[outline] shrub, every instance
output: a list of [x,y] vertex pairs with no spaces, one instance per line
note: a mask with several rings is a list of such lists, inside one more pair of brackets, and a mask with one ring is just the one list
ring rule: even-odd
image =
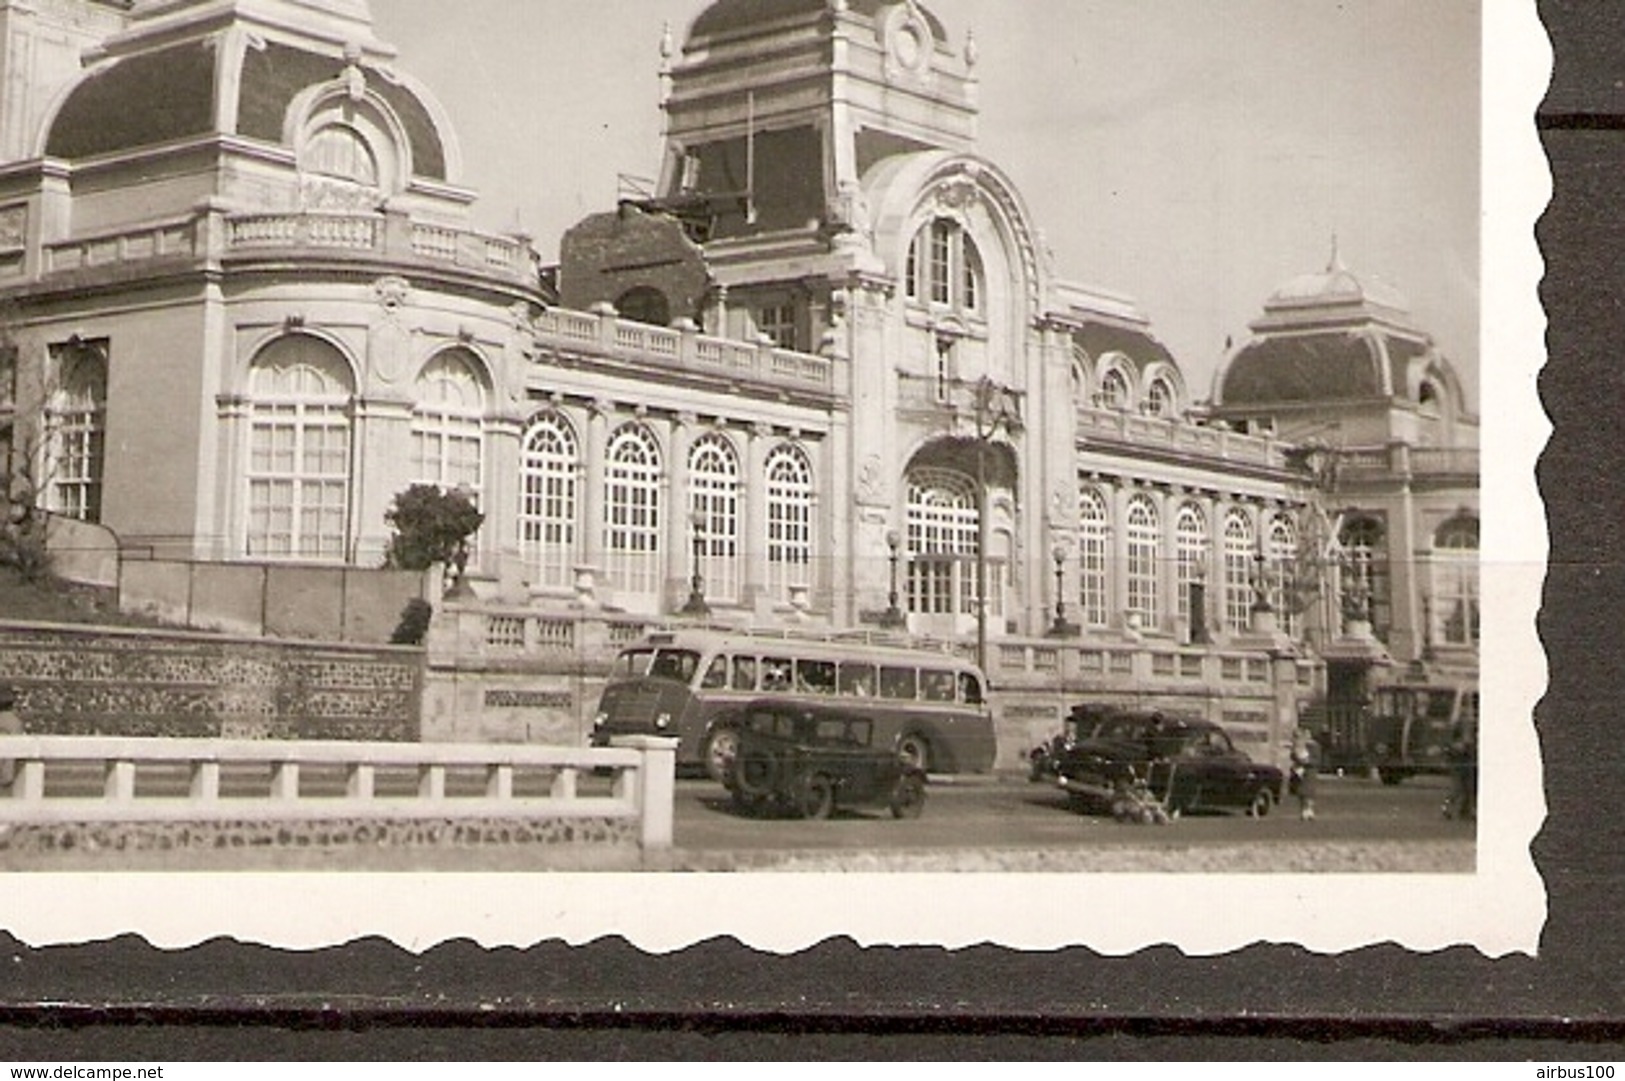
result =
[[385,566],[422,572],[437,562],[453,569],[455,578],[461,578],[468,559],[468,540],[481,526],[485,517],[474,505],[469,495],[461,491],[443,491],[434,485],[416,484],[397,495],[384,518],[394,531],[385,553]]

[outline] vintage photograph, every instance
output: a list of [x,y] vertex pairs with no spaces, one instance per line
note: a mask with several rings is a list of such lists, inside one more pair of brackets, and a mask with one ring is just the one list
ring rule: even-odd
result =
[[[1532,4],[1517,0],[470,0],[452,20],[434,0],[44,0],[0,11],[0,507],[0,925],[30,942],[137,931],[171,945],[219,934],[303,947],[375,932],[420,947],[459,933],[490,943],[621,936],[658,950],[722,933],[775,949],[845,933],[859,941],[1229,949],[1259,940],[1532,951],[1545,905],[1527,847],[1544,814],[1531,711],[1545,672],[1533,628],[1546,536],[1531,469],[1545,432],[1532,382],[1543,358],[1533,226],[1548,188],[1531,118],[1551,62]],[[1056,922],[1060,903],[1097,914]]]

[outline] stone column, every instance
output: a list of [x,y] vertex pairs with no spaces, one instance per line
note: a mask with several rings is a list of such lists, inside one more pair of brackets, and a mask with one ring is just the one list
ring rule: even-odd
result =
[[597,399],[588,404],[586,415],[586,436],[582,466],[584,473],[581,526],[583,534],[579,547],[582,554],[582,562],[576,569],[578,582],[584,577],[596,579],[594,588],[602,588],[606,566],[605,537],[605,495],[606,461],[609,420],[614,411],[614,403],[606,399]]
[[768,579],[767,553],[766,486],[766,457],[772,445],[773,430],[771,424],[756,422],[749,427],[746,442],[745,462],[746,484],[742,500],[742,529],[741,552],[744,561],[740,600],[742,605],[760,617],[764,609],[770,613],[774,603],[781,599],[766,596]]
[[668,454],[664,485],[667,513],[665,536],[665,593],[668,610],[680,609],[688,597],[690,579],[696,572],[694,539],[690,520],[690,476],[689,457],[698,420],[694,413],[685,411],[676,415],[668,424]]

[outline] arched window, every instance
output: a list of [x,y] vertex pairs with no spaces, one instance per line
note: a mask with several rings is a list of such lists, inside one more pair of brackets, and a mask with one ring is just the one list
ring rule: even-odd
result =
[[46,419],[48,460],[44,477],[48,483],[47,505],[57,514],[90,522],[101,521],[107,390],[106,341],[98,343],[75,343],[51,350],[59,375],[58,386],[50,398]]
[[1252,568],[1255,549],[1255,535],[1251,519],[1244,511],[1232,510],[1226,514],[1224,540],[1224,605],[1226,626],[1233,632],[1245,632],[1249,627],[1254,594],[1252,587]]
[[1283,515],[1276,515],[1270,523],[1267,550],[1269,603],[1276,612],[1282,628],[1290,633],[1295,633],[1297,621],[1294,606],[1295,599],[1291,594],[1296,569],[1297,551],[1296,529],[1291,521]]
[[1128,504],[1126,520],[1127,564],[1126,568],[1127,610],[1140,616],[1146,626],[1154,626],[1159,616],[1159,606],[1157,573],[1160,544],[1159,520],[1155,504],[1146,496],[1135,496]]
[[695,529],[694,545],[702,555],[698,573],[703,577],[706,597],[725,602],[737,601],[739,594],[740,510],[739,460],[733,446],[720,434],[710,433],[696,440],[689,455],[691,528]]
[[1107,370],[1100,380],[1100,403],[1103,408],[1123,411],[1129,407],[1131,395],[1127,379],[1120,370],[1114,367]]
[[1208,530],[1206,517],[1201,508],[1194,503],[1184,503],[1178,510],[1175,524],[1176,544],[1177,613],[1181,619],[1191,618],[1191,584],[1205,574],[1208,558]]
[[[1386,642],[1390,631],[1392,618],[1388,544],[1384,521],[1371,514],[1360,514],[1347,519],[1339,535],[1343,558],[1340,574],[1342,596],[1347,597],[1350,591],[1363,589],[1368,601],[1370,621],[1375,637]],[[1350,581],[1353,576],[1361,577],[1363,581]]]
[[908,299],[973,313],[980,312],[982,307],[984,275],[982,260],[975,244],[965,228],[951,219],[939,218],[930,222],[917,233],[908,250],[905,266],[905,292]]
[[1479,640],[1479,559],[1480,523],[1476,517],[1460,516],[1447,521],[1438,531],[1434,540],[1433,567],[1433,613],[1438,641],[1448,645],[1476,645]]
[[379,171],[376,157],[364,137],[354,128],[342,123],[330,123],[320,128],[309,137],[305,147],[302,164],[305,171],[318,175],[345,180],[370,187],[377,187],[379,183]]
[[917,469],[908,476],[907,536],[908,566],[908,598],[910,611],[928,614],[976,614],[976,557],[979,550],[979,517],[974,482],[964,474],[940,469]]
[[1148,415],[1160,417],[1171,417],[1175,411],[1175,396],[1172,387],[1167,380],[1159,377],[1151,380],[1146,390],[1146,411]]
[[577,556],[578,473],[580,466],[579,442],[568,420],[554,412],[536,418],[523,438],[521,454],[521,502],[518,520],[520,552],[536,586],[563,587],[571,585]]
[[347,554],[352,428],[350,413],[355,384],[348,364],[335,348],[306,334],[280,338],[261,351],[252,365],[249,383],[250,423],[245,554],[252,558],[342,561]]
[[609,584],[629,597],[658,598],[660,579],[660,491],[661,455],[653,435],[642,424],[632,423],[615,430],[608,442],[605,466],[605,523],[604,544]]
[[1083,623],[1087,626],[1105,626],[1108,622],[1110,607],[1109,553],[1110,549],[1111,517],[1107,500],[1099,490],[1087,487],[1080,494],[1080,581],[1079,604]]
[[412,426],[412,475],[415,482],[437,486],[444,490],[464,490],[478,503],[482,486],[484,390],[471,358],[458,349],[440,353],[425,366],[417,381]]
[[775,600],[787,600],[791,587],[809,587],[813,546],[812,523],[813,501],[813,475],[809,460],[801,449],[792,445],[783,445],[771,451],[766,461],[766,484],[768,587]]

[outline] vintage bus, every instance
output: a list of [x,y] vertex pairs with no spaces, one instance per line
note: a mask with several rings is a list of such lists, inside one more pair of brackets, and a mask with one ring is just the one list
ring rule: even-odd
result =
[[678,766],[703,765],[713,778],[721,779],[737,746],[728,715],[747,703],[766,697],[837,705],[874,721],[874,744],[892,746],[910,764],[935,772],[985,772],[993,767],[995,740],[984,676],[976,666],[948,653],[852,640],[779,638],[729,632],[681,630],[651,635],[621,650],[602,695],[591,738],[594,745],[607,745],[613,736],[658,734],[679,738]]
[[1382,683],[1374,688],[1370,702],[1332,703],[1320,707],[1317,717],[1305,719],[1321,743],[1326,767],[1374,770],[1385,784],[1397,784],[1416,774],[1448,774],[1461,747],[1476,748],[1480,694],[1474,681],[1437,680]]

